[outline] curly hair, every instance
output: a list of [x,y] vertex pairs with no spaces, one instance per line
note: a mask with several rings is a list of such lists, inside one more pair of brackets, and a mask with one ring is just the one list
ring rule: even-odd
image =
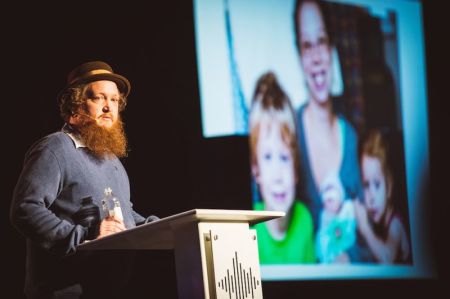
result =
[[[89,83],[67,88],[63,91],[59,97],[59,106],[60,114],[63,120],[67,121],[73,115],[81,108],[85,109],[85,103],[88,98],[88,94],[90,83]],[[123,93],[120,93],[119,104],[119,112],[122,112],[125,108],[127,103],[127,99]]]

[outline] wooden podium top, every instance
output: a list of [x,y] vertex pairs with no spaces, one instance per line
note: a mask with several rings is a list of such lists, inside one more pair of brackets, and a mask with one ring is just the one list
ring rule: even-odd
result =
[[173,229],[175,226],[187,224],[193,222],[243,223],[248,223],[251,225],[261,222],[285,216],[285,212],[271,211],[233,210],[207,209],[194,209],[167,217],[112,235],[96,240],[86,242],[78,246],[78,250],[122,249],[174,249]]

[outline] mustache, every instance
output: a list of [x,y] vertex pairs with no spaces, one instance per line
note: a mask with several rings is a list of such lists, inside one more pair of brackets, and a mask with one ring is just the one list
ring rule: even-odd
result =
[[113,118],[113,117],[112,113],[106,112],[108,113],[104,113],[99,116],[98,119],[105,117]]
[[108,112],[106,113],[104,113],[97,117],[94,117],[87,114],[81,113],[77,113],[73,115],[77,116],[80,116],[85,117],[92,120],[96,122],[98,122],[98,120],[102,118],[107,117],[111,119],[113,119],[113,117],[112,113]]

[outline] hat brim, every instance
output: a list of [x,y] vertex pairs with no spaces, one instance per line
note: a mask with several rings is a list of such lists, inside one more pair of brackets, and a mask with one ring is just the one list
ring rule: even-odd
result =
[[72,88],[79,85],[105,80],[115,82],[120,92],[126,97],[129,95],[131,88],[130,82],[124,77],[120,75],[112,73],[104,73],[100,74],[90,75],[89,77],[81,78],[72,83],[68,85],[62,90],[58,93],[57,100],[59,102],[62,95],[68,88]]

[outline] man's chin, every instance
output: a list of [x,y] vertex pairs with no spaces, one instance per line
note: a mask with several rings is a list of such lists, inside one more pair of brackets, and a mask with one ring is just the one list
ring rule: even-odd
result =
[[126,156],[127,142],[124,130],[123,129],[123,124],[118,118],[115,122],[93,121],[79,128],[81,136],[87,148],[88,148],[96,155],[100,157],[108,156],[112,154],[120,158]]

